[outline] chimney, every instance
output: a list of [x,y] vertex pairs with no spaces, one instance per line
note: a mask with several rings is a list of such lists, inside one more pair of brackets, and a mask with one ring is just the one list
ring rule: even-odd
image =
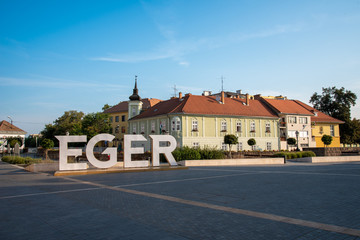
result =
[[179,99],[181,99],[183,97],[182,92],[179,92]]
[[250,98],[248,93],[246,93],[246,105],[249,106],[249,98]]
[[222,104],[225,104],[225,96],[224,91],[221,91],[221,100]]

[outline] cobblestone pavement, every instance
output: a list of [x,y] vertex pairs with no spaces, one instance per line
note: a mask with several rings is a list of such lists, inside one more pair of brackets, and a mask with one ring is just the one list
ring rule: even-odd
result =
[[280,166],[212,167],[193,167],[188,170],[92,175],[64,177],[57,177],[47,174],[29,173],[15,166],[0,162],[0,239],[161,239],[165,240],[190,239],[354,239],[360,240],[360,162],[336,164],[313,164],[291,163]]

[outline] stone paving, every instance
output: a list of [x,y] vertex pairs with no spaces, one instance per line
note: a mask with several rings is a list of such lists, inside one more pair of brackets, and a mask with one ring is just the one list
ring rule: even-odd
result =
[[0,162],[0,239],[161,239],[165,240],[196,239],[354,239],[360,240],[360,162],[333,164],[314,164],[294,163],[278,166],[207,167],[192,167],[188,170],[152,172],[128,173],[57,177],[48,174],[30,173],[15,166]]

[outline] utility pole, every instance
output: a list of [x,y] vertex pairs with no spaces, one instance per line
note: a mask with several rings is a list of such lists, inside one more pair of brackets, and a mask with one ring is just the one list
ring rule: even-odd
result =
[[177,90],[176,86],[175,84],[173,88],[174,90],[174,97],[177,97],[177,92],[178,88]]

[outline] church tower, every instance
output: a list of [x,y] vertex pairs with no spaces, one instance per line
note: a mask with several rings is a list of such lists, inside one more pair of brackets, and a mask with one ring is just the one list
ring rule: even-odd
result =
[[128,119],[130,119],[140,114],[140,113],[142,109],[142,104],[141,98],[138,94],[137,83],[137,76],[135,76],[135,85],[133,90],[133,94],[129,97],[130,100],[128,104]]

